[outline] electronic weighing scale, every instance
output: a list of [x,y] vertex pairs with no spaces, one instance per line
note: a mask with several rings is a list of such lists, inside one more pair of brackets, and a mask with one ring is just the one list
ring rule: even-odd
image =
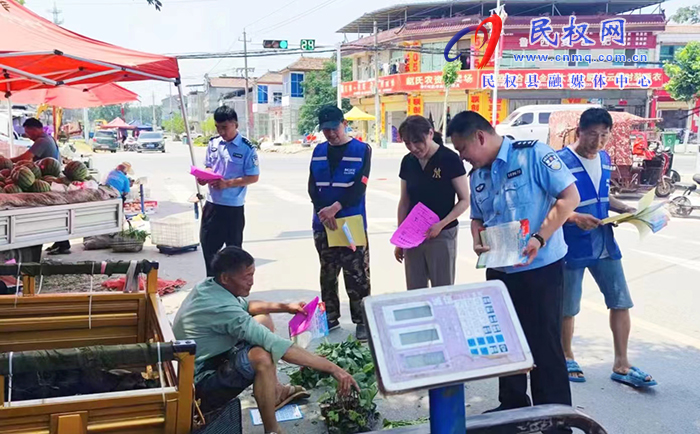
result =
[[396,394],[419,389],[430,389],[431,433],[463,433],[465,428],[465,415],[464,382],[479,379],[527,372],[533,368],[533,358],[506,287],[501,281],[488,281],[483,283],[449,286],[368,297],[363,300],[370,334],[370,347],[375,357],[379,387],[386,394]]

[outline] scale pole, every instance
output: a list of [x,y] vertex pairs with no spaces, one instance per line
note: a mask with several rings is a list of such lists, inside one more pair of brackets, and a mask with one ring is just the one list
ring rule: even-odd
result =
[[455,385],[429,390],[430,424],[430,430],[431,434],[464,434],[466,427],[465,393],[464,384]]

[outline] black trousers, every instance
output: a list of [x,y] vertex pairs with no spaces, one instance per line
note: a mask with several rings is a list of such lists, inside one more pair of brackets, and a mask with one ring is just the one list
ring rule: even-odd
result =
[[208,278],[214,276],[211,266],[213,259],[218,252],[224,245],[242,247],[243,235],[245,225],[244,206],[239,207],[219,205],[207,202],[203,208],[201,228],[200,229],[200,240],[205,261]]
[[[563,300],[563,261],[559,261],[544,267],[512,274],[507,274],[491,269],[487,270],[487,280],[502,280],[507,287],[534,359],[535,367],[530,373],[532,397],[535,405],[544,404],[560,404],[571,405],[571,393],[565,359],[561,342],[561,332]],[[527,394],[527,374],[499,377],[499,399],[504,410],[530,406]]]

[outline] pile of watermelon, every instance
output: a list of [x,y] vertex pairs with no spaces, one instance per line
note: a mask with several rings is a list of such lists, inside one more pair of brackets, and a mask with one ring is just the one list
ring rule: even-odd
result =
[[61,163],[53,158],[46,158],[37,162],[23,161],[15,164],[9,159],[0,156],[0,193],[10,194],[19,193],[43,193],[51,191],[51,183],[69,185],[73,182],[83,182],[89,178],[89,172],[86,166],[81,162],[71,161],[61,171]]

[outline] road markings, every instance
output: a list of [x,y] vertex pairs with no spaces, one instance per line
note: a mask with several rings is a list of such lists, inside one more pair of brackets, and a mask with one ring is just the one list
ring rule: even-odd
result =
[[634,252],[653,257],[670,263],[674,265],[690,269],[696,271],[700,271],[700,262],[696,260],[699,258],[691,258],[691,259],[672,256],[664,255],[656,253],[648,252],[642,250],[636,249],[632,249]]
[[276,186],[267,184],[256,184],[255,188],[263,189],[273,194],[274,196],[283,201],[298,204],[309,205],[311,202],[310,198],[306,196],[301,196]]
[[[684,334],[639,318],[636,316],[632,316],[632,324],[635,329],[643,329],[686,346],[692,347],[696,349],[700,349],[700,340]],[[608,316],[608,310],[603,304],[594,302],[587,300],[582,300],[581,303],[585,309],[594,311]]]

